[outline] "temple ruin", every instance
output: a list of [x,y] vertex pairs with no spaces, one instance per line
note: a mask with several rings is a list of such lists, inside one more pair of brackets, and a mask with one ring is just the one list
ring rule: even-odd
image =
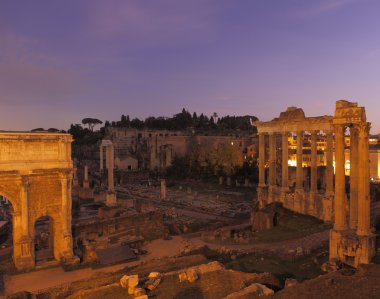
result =
[[71,158],[71,146],[72,138],[70,134],[42,133],[0,132],[0,194],[12,203],[13,243],[13,258],[16,268],[20,270],[33,268],[36,262],[35,249],[35,224],[40,218],[48,217],[52,225],[51,234],[54,260],[61,262],[73,261],[71,222],[71,191],[73,172],[73,164]]
[[[290,107],[278,117],[268,122],[256,122],[259,138],[259,185],[257,189],[259,205],[262,208],[271,203],[276,202],[282,203],[284,207],[299,213],[311,215],[325,221],[333,221],[334,226],[330,233],[330,260],[339,260],[356,267],[359,263],[369,263],[375,253],[375,236],[371,233],[370,216],[369,139],[370,124],[366,120],[365,109],[356,103],[341,100],[336,102],[335,116],[306,117],[302,109],[294,107]],[[324,175],[325,185],[318,190],[317,178],[318,176],[316,134],[325,134],[327,140],[325,152],[326,164]],[[289,184],[288,145],[288,134],[297,134],[297,151],[296,178],[294,187]],[[306,132],[311,135],[311,147],[310,176],[302,164],[303,146],[303,136]],[[345,155],[345,132],[348,127],[350,135],[350,167],[349,194],[346,194]],[[281,172],[277,171],[279,163]],[[349,214],[345,214],[348,206]],[[334,167],[335,169],[335,185],[334,182]],[[282,139],[278,142],[278,137]]]

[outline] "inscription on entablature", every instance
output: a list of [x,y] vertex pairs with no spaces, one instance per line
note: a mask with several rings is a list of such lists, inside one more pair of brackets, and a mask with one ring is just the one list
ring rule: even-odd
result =
[[35,142],[9,141],[11,142],[2,142],[0,149],[0,161],[14,161],[19,160],[23,161],[28,160],[39,160],[37,161],[46,160],[50,160],[59,159],[59,145],[56,143],[47,142],[49,143]]
[[366,121],[366,117],[365,113],[364,108],[360,107],[352,107],[348,108],[342,108],[336,109],[335,115],[333,121],[334,124],[344,124],[357,123],[364,122]]

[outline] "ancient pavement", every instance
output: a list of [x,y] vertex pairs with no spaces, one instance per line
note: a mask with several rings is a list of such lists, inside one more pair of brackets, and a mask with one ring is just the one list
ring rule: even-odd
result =
[[[79,280],[88,278],[99,273],[109,273],[117,271],[127,266],[133,266],[143,262],[164,257],[179,255],[185,244],[189,244],[193,248],[200,247],[206,245],[213,249],[219,249],[221,246],[217,244],[206,243],[199,237],[195,236],[187,238],[183,236],[176,236],[169,240],[158,239],[149,243],[144,247],[149,253],[138,261],[134,261],[97,269],[89,268],[66,272],[60,267],[56,268],[43,270],[17,275],[4,275],[5,289],[5,294],[10,294],[21,290],[34,291],[50,288],[56,286],[64,285]],[[243,250],[247,252],[252,252],[269,249],[270,251],[287,253],[290,251],[296,251],[297,247],[302,247],[304,251],[311,250],[319,246],[323,243],[328,241],[329,231],[325,231],[295,240],[291,240],[273,243],[266,243],[243,245],[228,245],[222,246],[228,250]]]

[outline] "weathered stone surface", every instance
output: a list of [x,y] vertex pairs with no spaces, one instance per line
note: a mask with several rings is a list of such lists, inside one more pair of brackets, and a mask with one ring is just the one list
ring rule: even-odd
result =
[[197,279],[198,281],[198,276],[197,271],[193,268],[188,268],[190,269],[186,270],[187,280],[191,283],[196,281]]
[[288,278],[285,280],[285,287],[291,287],[299,283],[298,282],[296,279]]
[[247,287],[242,290],[235,292],[223,298],[224,299],[236,299],[249,298],[249,296],[255,295],[262,296],[266,296],[273,295],[274,291],[264,285],[257,283],[255,283]]
[[120,278],[120,283],[121,287],[126,288],[128,285],[129,276],[127,275],[123,275],[121,279]]
[[57,261],[67,261],[73,258],[71,227],[71,208],[72,204],[71,191],[73,172],[73,163],[71,157],[71,147],[72,137],[68,134],[49,133],[9,132],[0,132],[0,161],[1,165],[0,176],[0,193],[12,203],[13,211],[13,232],[14,246],[13,257],[16,268],[20,270],[33,268],[35,264],[34,231],[34,225],[41,216],[47,216],[53,221],[52,232],[54,257]]

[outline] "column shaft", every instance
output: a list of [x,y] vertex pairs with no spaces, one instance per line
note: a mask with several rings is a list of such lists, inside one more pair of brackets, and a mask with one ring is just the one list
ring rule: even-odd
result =
[[108,191],[113,192],[114,192],[114,169],[113,150],[113,146],[111,145],[107,145],[107,150],[108,162],[107,166],[108,170]]
[[327,132],[327,136],[326,151],[326,193],[327,196],[332,196],[333,194],[333,181],[334,177],[333,158],[333,137],[332,132]]
[[22,185],[20,197],[21,197],[21,215],[22,223],[21,221],[22,232],[22,236],[26,236],[29,237],[29,210],[28,206],[29,206],[28,196],[29,182],[29,178],[26,176],[22,176]]
[[345,183],[345,164],[344,141],[344,133],[345,127],[342,125],[334,125],[335,129],[335,194],[334,207],[335,217],[334,230],[344,230],[346,227],[346,215],[345,210],[346,206]]
[[287,132],[283,132],[282,137],[282,187],[283,191],[287,191],[288,189],[288,155],[288,134]]
[[259,179],[259,185],[260,187],[264,187],[266,185],[265,182],[265,135],[262,133],[260,133],[259,136]]
[[303,170],[302,166],[303,146],[303,133],[304,132],[301,131],[297,132],[297,160],[296,179],[296,189],[301,190],[303,190]]
[[100,147],[100,171],[104,170],[103,169],[103,146],[101,142]]
[[310,190],[315,193],[317,190],[317,141],[317,132],[313,131],[311,137],[311,177]]
[[358,181],[359,177],[358,176],[359,158],[358,154],[359,138],[358,134],[359,134],[358,128],[359,127],[355,126],[350,128],[350,212],[349,225],[351,229],[356,229],[358,220]]
[[61,196],[62,220],[62,231],[63,235],[65,235],[69,234],[68,219],[68,206],[69,208],[68,192],[67,187],[68,189],[68,183],[67,174],[61,174]]
[[269,185],[271,186],[275,186],[276,184],[276,135],[273,133],[272,132],[269,136]]
[[363,236],[370,235],[370,195],[369,172],[369,137],[370,123],[364,123],[359,126],[359,145],[358,149],[359,162],[358,169],[359,173],[358,194],[358,217],[357,234]]

